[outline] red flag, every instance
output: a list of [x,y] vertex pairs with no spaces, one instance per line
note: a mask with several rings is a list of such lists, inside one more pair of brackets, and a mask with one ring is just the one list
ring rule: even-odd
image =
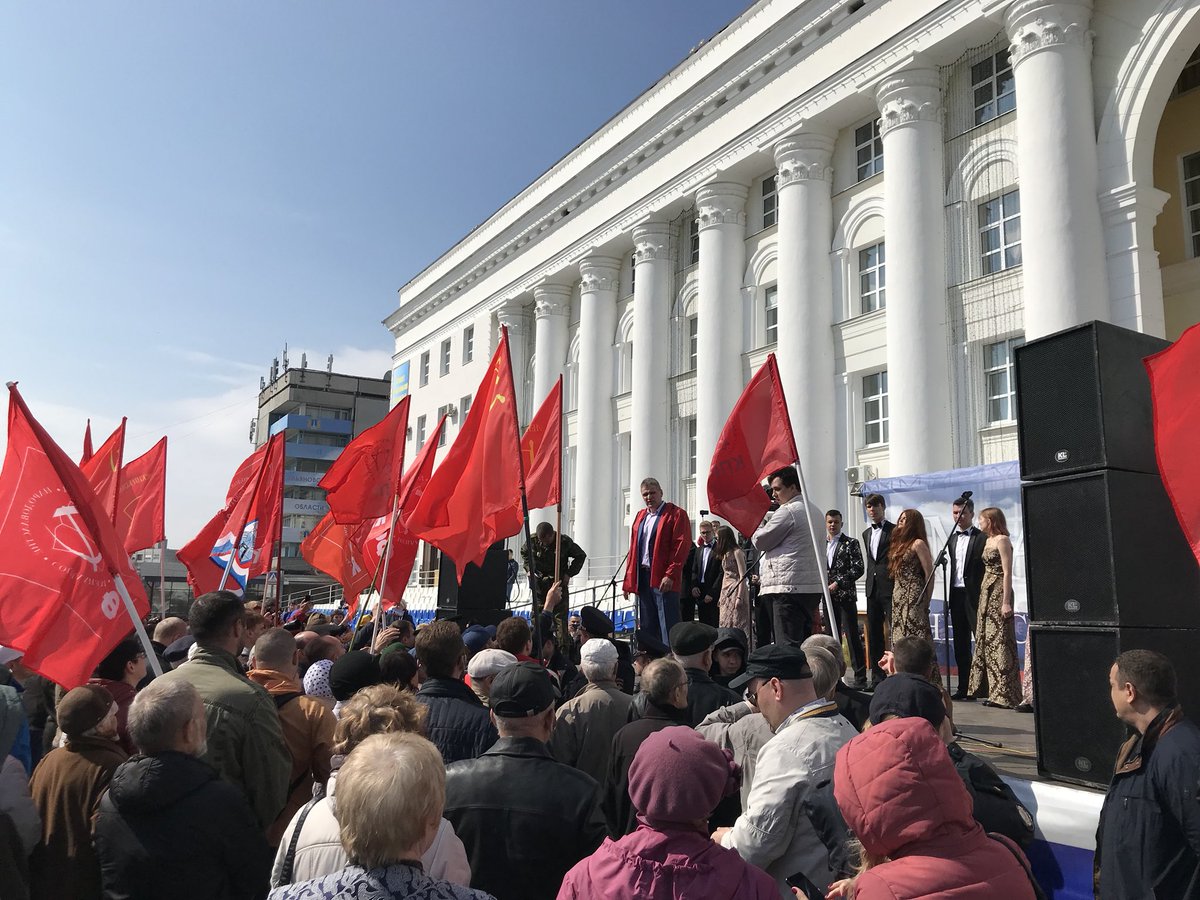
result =
[[83,453],[80,462],[81,466],[89,460],[93,455],[93,445],[89,418],[87,421],[83,443]]
[[1147,358],[1145,363],[1149,376],[1153,408],[1153,430],[1159,472],[1183,532],[1196,558],[1200,563],[1200,475],[1195,466],[1195,446],[1200,434],[1200,393],[1196,386],[1196,372],[1200,370],[1200,326],[1192,325],[1168,348]]
[[[217,590],[228,565],[230,574],[224,588],[240,595],[249,579],[266,572],[270,565],[270,547],[278,528],[281,513],[284,436],[282,432],[274,436],[241,464],[231,481],[224,508],[209,521],[195,538],[179,550],[177,556],[188,570],[190,583],[196,595]],[[236,547],[236,555],[231,566],[230,555]]]
[[523,525],[520,443],[514,400],[514,391],[506,328],[502,328],[501,340],[458,435],[418,501],[404,520],[412,534],[439,548],[455,562],[460,582],[467,562],[482,563],[488,547],[497,540],[516,534]]
[[26,666],[69,689],[85,682],[99,661],[131,631],[131,624],[113,578],[120,576],[140,616],[150,612],[146,595],[111,522],[79,468],[64,453],[33,418],[15,386],[10,384],[8,439],[0,487],[0,643],[23,652]]
[[167,438],[163,437],[151,450],[122,467],[121,472],[120,497],[116,526],[128,553],[150,547],[165,539],[165,486]]
[[326,490],[326,498],[335,521],[341,524],[350,524],[391,514],[402,471],[410,396],[405,396],[382,421],[364,431],[343,450],[320,481],[318,486]]
[[92,456],[80,467],[112,523],[116,523],[120,492],[120,476],[123,460],[126,426],[127,419],[123,417],[119,426]]
[[364,562],[360,544],[354,539],[362,524],[350,525],[339,525],[334,519],[332,513],[327,513],[301,543],[301,554],[310,565],[334,578],[342,587],[348,602],[352,597],[356,603],[358,594],[370,584],[373,572]]
[[770,505],[761,483],[769,473],[797,461],[798,455],[774,354],[770,354],[766,362],[749,382],[733,409],[715,446],[707,483],[709,506],[713,513],[721,515],[743,534],[750,535],[758,528]]
[[560,376],[527,427],[521,441],[522,463],[524,468],[527,503],[532,510],[545,508],[561,503],[562,435],[562,377]]

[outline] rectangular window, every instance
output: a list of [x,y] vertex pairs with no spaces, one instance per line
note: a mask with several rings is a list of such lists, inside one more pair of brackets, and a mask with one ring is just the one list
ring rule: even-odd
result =
[[421,354],[420,361],[419,386],[424,386],[428,385],[430,373],[430,351],[426,351]]
[[886,444],[889,439],[887,381],[887,370],[863,377],[863,408],[865,445],[870,446]]
[[695,477],[697,470],[697,432],[696,417],[687,418],[687,440],[685,473],[687,473],[687,477]]
[[778,318],[777,286],[773,285],[766,288],[764,298],[764,345],[770,345],[777,342]]
[[1019,191],[1013,191],[980,204],[978,211],[982,267],[983,274],[988,275],[1020,265],[1022,260],[1021,243]]
[[994,55],[972,66],[971,73],[975,112],[974,119],[976,126],[990,121],[1015,109],[1015,82],[1010,61],[1009,50],[1005,48]]
[[694,371],[697,369],[698,357],[698,316],[692,316],[687,319],[688,335],[688,371]]
[[1198,47],[1185,64],[1173,90],[1172,98],[1200,86],[1200,47]]
[[450,373],[451,339],[446,339],[441,343],[440,354],[439,372],[440,376],[445,376]]
[[771,175],[764,179],[762,183],[763,229],[776,225],[777,219],[777,175]]
[[[448,427],[444,425],[439,435],[438,448],[445,446],[447,438]],[[438,406],[436,415],[439,420],[445,415],[451,411],[452,407],[451,405]]]
[[1200,152],[1185,157],[1183,161],[1184,193],[1185,212],[1192,258],[1200,258]]
[[469,325],[463,330],[462,347],[462,361],[464,365],[473,361],[474,345],[474,325]]
[[855,131],[855,138],[857,173],[857,179],[861,181],[883,171],[883,147],[879,127],[879,122],[877,119],[859,127]]
[[426,415],[421,415],[417,417],[416,445],[418,450],[423,447],[426,440]]
[[690,250],[689,261],[689,265],[696,265],[699,261],[700,249],[699,222],[697,217],[693,216],[690,220],[689,229],[689,246]]
[[987,423],[1001,423],[1015,420],[1015,397],[1016,385],[1013,368],[1013,350],[1024,343],[1024,338],[1012,338],[984,346],[984,368],[987,396]]
[[885,242],[880,243],[859,250],[859,267],[861,310],[863,314],[886,308],[886,298]]
[[470,410],[472,399],[472,395],[467,395],[461,398],[459,406],[459,422],[460,428],[465,421]]

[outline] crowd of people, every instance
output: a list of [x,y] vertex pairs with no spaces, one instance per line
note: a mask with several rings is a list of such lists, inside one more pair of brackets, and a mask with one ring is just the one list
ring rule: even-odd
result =
[[[979,647],[956,694],[944,687],[920,597],[932,560],[917,514],[906,510],[894,527],[875,514],[861,544],[841,533],[841,514],[827,514],[827,566],[811,565],[840,605],[865,573],[868,599],[891,593],[891,647],[869,666],[850,614],[841,640],[818,632],[810,572],[791,554],[798,489],[783,474],[772,481],[784,518],[753,538],[775,640],[765,641],[740,591],[750,581],[747,555],[728,529],[706,522],[712,553],[690,540],[678,566],[663,561],[678,520],[654,485],[642,485],[647,510],[634,525],[632,583],[650,617],[632,649],[601,610],[589,605],[568,613],[562,582],[544,584],[536,621],[513,615],[494,626],[439,620],[418,627],[398,610],[355,628],[302,602],[281,620],[225,591],[199,596],[187,616],[155,623],[151,648],[164,674],[155,676],[137,639],[124,640],[101,662],[89,683],[66,690],[29,671],[10,652],[0,676],[0,897],[8,898],[270,900],[447,900],[873,898],[1043,897],[1024,852],[1035,838],[1035,817],[989,764],[956,743],[954,703],[974,694],[1011,706],[1019,686],[1004,644],[1011,640],[1011,548],[998,510],[981,510],[984,540],[971,533],[972,509],[955,509],[962,538],[950,543],[952,584],[979,598]],[[1134,649],[1113,662],[1108,685],[1115,715],[1130,727],[1101,817],[1096,856],[1098,897],[1195,897],[1200,887],[1200,732],[1179,707],[1172,663],[1158,654]],[[687,619],[662,602],[676,581],[692,601]],[[560,542],[552,530],[537,537],[543,549]]]

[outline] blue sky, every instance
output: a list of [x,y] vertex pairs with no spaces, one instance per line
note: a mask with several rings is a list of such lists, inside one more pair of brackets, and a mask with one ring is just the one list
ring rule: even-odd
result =
[[29,2],[4,6],[0,20],[0,376],[19,381],[30,407],[72,455],[77,455],[86,416],[92,417],[98,443],[124,414],[130,418],[127,458],[147,450],[164,432],[170,437],[167,525],[171,546],[184,544],[219,505],[232,470],[246,454],[259,378],[288,341],[294,363],[304,349],[315,366],[333,351],[337,371],[379,375],[390,365],[390,339],[379,321],[392,310],[397,289],[743,10],[749,0],[491,0],[300,2]]

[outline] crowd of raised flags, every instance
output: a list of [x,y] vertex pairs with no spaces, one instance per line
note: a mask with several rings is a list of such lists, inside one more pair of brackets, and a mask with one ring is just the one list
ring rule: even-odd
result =
[[[422,540],[454,560],[460,579],[467,563],[481,564],[490,545],[528,529],[528,510],[550,508],[562,500],[563,391],[560,377],[522,434],[518,420],[507,330],[502,328],[499,343],[460,430],[439,466],[434,467],[445,415],[406,470],[404,464],[409,398],[405,398],[381,421],[352,440],[321,480],[330,510],[300,546],[304,559],[342,584],[353,618],[360,595],[377,589],[384,609],[400,604]],[[68,688],[85,682],[99,660],[134,626],[148,646],[140,620],[150,612],[145,591],[130,562],[130,554],[165,540],[166,437],[131,462],[124,462],[126,419],[94,453],[89,420],[80,465],[74,463],[33,417],[14,383],[9,384],[8,442],[0,482],[0,644],[23,652],[25,665]],[[223,588],[239,594],[280,557],[285,446],[282,432],[251,454],[235,471],[222,507],[178,553],[195,594]],[[709,508],[744,534],[753,533],[770,505],[761,485],[765,474],[800,461],[773,353],[745,387],[717,441],[707,480]],[[1148,359],[1160,471],[1192,549],[1200,560],[1200,471],[1191,464],[1200,408],[1194,373],[1200,370],[1200,328],[1194,326],[1167,350]]]

